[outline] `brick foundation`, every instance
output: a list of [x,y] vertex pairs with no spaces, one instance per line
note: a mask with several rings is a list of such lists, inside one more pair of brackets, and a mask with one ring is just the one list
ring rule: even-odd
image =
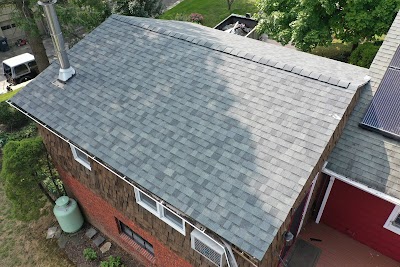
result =
[[[189,267],[192,265],[167,248],[149,233],[145,231],[136,225],[130,220],[104,200],[98,196],[60,168],[57,168],[62,178],[64,185],[71,196],[77,200],[83,213],[88,221],[133,256],[143,262],[144,266],[181,267]],[[153,245],[155,257],[153,256],[128,237],[120,233],[119,228],[117,223],[117,219],[121,221]]]

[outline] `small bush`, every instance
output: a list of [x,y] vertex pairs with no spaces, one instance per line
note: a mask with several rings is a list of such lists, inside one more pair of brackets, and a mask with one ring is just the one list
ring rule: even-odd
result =
[[95,250],[91,248],[88,248],[84,249],[83,253],[84,257],[87,261],[92,261],[97,259],[97,254]]
[[198,13],[193,13],[189,15],[189,20],[192,22],[199,23],[201,24],[203,20],[204,19],[202,15]]
[[179,21],[189,21],[189,17],[188,16],[181,13],[177,13],[174,18],[174,20]]
[[11,107],[5,102],[1,102],[0,105],[0,124],[2,124],[6,125],[7,129],[10,130],[14,129],[18,129],[28,124],[30,119],[23,114],[15,109]]
[[378,51],[380,46],[372,43],[366,43],[359,45],[352,53],[349,59],[349,63],[355,65],[362,67],[369,68],[375,56]]
[[343,62],[348,62],[351,52],[351,44],[335,43],[329,46],[325,47],[318,46],[311,51],[311,53],[316,55],[329,58],[335,60]]
[[121,262],[121,258],[119,256],[113,257],[115,256],[108,256],[110,257],[106,260],[108,261],[102,261],[101,260],[100,267],[125,267]]

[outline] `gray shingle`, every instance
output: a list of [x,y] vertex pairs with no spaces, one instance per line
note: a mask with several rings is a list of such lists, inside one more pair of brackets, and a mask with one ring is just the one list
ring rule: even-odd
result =
[[[364,69],[256,41],[189,23],[156,20],[113,15],[69,51],[71,63],[78,73],[62,90],[50,83],[58,74],[58,65],[54,63],[12,99],[14,103],[117,170],[123,170],[127,177],[258,259],[262,258],[318,160],[339,121],[326,114],[342,114],[356,92],[358,83],[366,74]],[[342,88],[276,68],[305,65],[301,73],[316,71],[327,76],[350,80],[355,87]],[[216,45],[231,45],[222,52],[207,48]],[[250,52],[259,63],[234,56],[239,54],[246,57]],[[140,25],[163,29],[156,32],[145,30]],[[236,221],[226,222],[230,213]],[[117,42],[128,38],[130,42]],[[219,197],[218,206],[213,200]]]
[[334,149],[328,160],[327,168],[337,173],[368,186],[393,197],[400,198],[400,156],[400,142],[385,137],[380,134],[361,129],[358,125],[363,117],[370,102],[377,89],[380,82],[400,42],[400,13],[398,13],[391,27],[370,68],[369,73],[371,77],[370,83],[363,89],[359,101],[351,115],[342,135],[338,143]]

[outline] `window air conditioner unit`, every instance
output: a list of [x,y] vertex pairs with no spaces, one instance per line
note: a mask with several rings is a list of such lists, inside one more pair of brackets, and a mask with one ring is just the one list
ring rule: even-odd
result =
[[191,233],[191,247],[200,254],[206,258],[217,266],[222,267],[226,265],[226,260],[224,248],[218,243],[214,240],[205,235],[201,232],[195,229]]

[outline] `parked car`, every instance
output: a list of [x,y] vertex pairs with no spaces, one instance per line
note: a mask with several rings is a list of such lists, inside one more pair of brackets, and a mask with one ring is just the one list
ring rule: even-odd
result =
[[33,55],[28,53],[26,53],[7,59],[2,62],[3,66],[3,73],[6,77],[9,84],[15,85],[32,79],[38,75],[39,71],[35,59]]

